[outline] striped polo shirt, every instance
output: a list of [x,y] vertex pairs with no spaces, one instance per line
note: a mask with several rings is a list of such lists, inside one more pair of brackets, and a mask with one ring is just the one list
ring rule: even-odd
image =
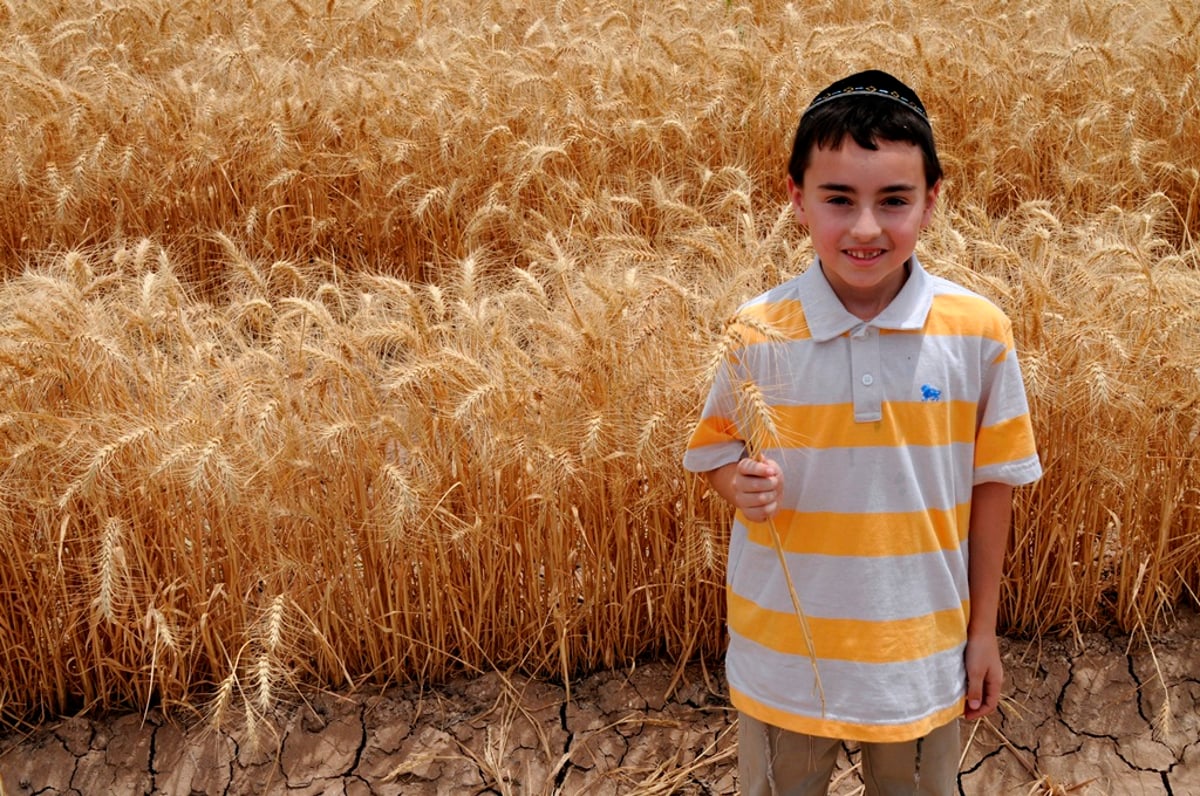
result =
[[735,513],[726,578],[729,643],[725,669],[734,707],[766,723],[807,734],[873,742],[901,741],[919,737],[961,715],[965,693],[964,651],[969,608],[967,535],[973,486],[987,481],[1018,485],[1035,481],[1041,473],[1009,319],[989,300],[924,270],[914,256],[909,277],[895,299],[874,320],[864,322],[844,309],[818,265],[742,306],[726,363],[719,371],[683,460],[687,470],[705,472],[742,458],[751,439],[783,468],[784,492],[774,520],[784,558],[808,625],[809,649],[769,527]]

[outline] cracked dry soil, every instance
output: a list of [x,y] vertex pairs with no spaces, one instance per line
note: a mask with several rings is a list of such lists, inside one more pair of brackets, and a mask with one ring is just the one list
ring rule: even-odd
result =
[[[559,685],[496,674],[459,679],[433,691],[401,686],[374,693],[313,695],[276,714],[273,731],[254,741],[244,730],[220,731],[183,724],[156,711],[103,718],[69,718],[21,735],[10,730],[0,737],[0,781],[7,796],[22,794],[261,794],[373,796],[400,794],[736,794],[736,725],[720,674],[689,666],[671,698],[665,698],[674,674],[670,665],[650,663],[625,671],[604,672],[573,682],[569,694]],[[962,794],[1162,794],[1200,796],[1200,616],[1190,610],[1158,637],[1086,634],[1077,639],[1001,640],[1009,677],[1001,710],[987,721],[962,725],[964,754],[959,781]],[[857,749],[845,748],[832,794],[860,794]]]

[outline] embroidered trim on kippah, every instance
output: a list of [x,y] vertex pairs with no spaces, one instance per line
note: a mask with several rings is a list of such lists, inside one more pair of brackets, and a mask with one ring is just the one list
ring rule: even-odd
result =
[[849,96],[877,96],[897,101],[916,113],[929,124],[929,119],[923,106],[903,96],[897,91],[879,88],[872,85],[858,86],[851,85],[825,94],[819,95],[812,101],[806,110],[806,114],[813,109],[834,100]]

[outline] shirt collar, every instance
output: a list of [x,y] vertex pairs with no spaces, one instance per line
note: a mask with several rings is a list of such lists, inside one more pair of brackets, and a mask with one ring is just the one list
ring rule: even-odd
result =
[[819,259],[815,259],[808,269],[798,278],[799,297],[812,339],[819,341],[830,340],[861,326],[893,330],[915,330],[923,327],[932,303],[932,280],[914,255],[910,259],[911,271],[901,290],[882,312],[870,321],[864,321],[846,310],[830,285],[821,268]]

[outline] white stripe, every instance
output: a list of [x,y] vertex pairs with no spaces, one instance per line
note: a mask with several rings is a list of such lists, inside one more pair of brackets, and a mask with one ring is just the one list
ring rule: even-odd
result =
[[[784,475],[783,506],[794,510],[851,513],[903,512],[952,509],[970,499],[974,465],[974,445],[969,443],[937,447],[925,446],[771,450],[766,454],[780,463]],[[845,473],[841,479],[831,482],[829,473]]]
[[745,446],[740,442],[735,441],[708,445],[687,450],[684,455],[683,465],[686,470],[699,473],[707,472],[728,463],[740,460],[745,450]]
[[[966,572],[967,546],[965,541],[960,548],[950,551],[887,557],[829,556],[785,553],[788,570],[806,616],[835,619],[851,619],[867,621],[893,621],[922,616],[939,611],[960,609],[969,594]],[[738,523],[733,531],[742,547],[735,563],[731,560],[726,581],[736,594],[768,610],[791,614],[794,610],[777,554],[773,548],[754,544],[745,539],[745,528]]]
[[[992,361],[1006,353],[1004,344],[988,338],[964,336],[926,336],[918,334],[889,334],[880,336],[881,374],[873,374],[884,401],[923,401],[922,387],[927,385],[937,390],[941,401],[978,397]],[[805,339],[786,343],[770,342],[750,345],[740,353],[740,365],[730,367],[735,379],[750,379],[762,389],[769,403],[787,405],[819,405],[851,403],[853,385],[850,375],[850,337],[841,337],[824,342]],[[1019,383],[1001,403],[1008,404],[1017,396],[1024,404],[1024,396]],[[1000,368],[1016,368],[1016,359],[1009,356]]]
[[1036,480],[1042,473],[1041,463],[1037,455],[1033,454],[1023,459],[1013,462],[1002,463],[981,467],[974,473],[974,483],[978,484],[990,482],[995,482],[1018,486],[1026,484]]
[[962,645],[917,661],[877,664],[817,659],[816,665],[826,697],[836,697],[836,701],[827,701],[824,716],[810,658],[780,654],[732,632],[726,660],[726,675],[730,686],[761,703],[779,711],[813,718],[867,725],[902,725],[917,721],[953,705],[965,696],[965,670]]

